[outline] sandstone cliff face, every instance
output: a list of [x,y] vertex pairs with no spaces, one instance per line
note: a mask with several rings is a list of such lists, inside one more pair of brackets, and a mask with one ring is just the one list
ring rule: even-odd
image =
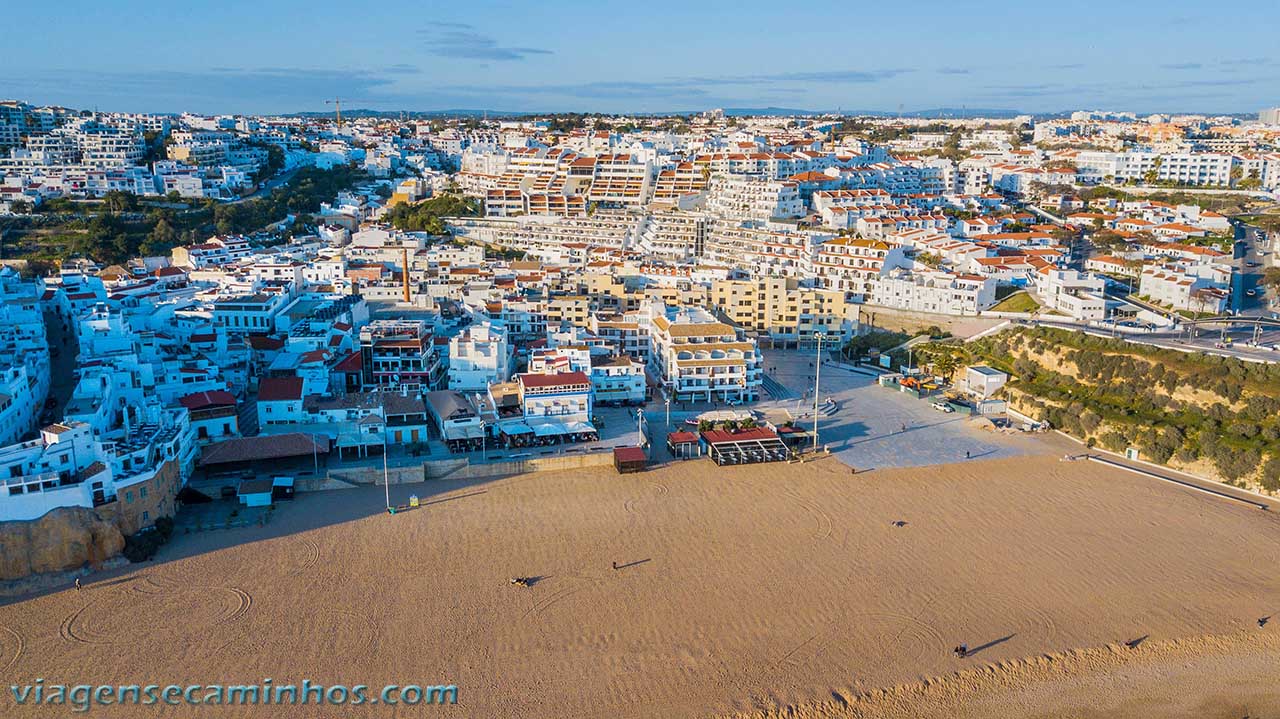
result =
[[64,571],[77,568],[86,563],[101,562],[119,554],[124,546],[124,537],[115,525],[101,518],[90,509],[79,507],[55,509],[39,519],[27,521],[0,522],[0,580],[18,579],[36,573]]

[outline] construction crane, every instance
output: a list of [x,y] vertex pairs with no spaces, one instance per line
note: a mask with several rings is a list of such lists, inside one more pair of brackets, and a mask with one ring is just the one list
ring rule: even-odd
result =
[[326,105],[332,104],[335,105],[335,112],[336,124],[340,129],[342,124],[341,113],[341,98],[336,98],[334,99],[325,101]]

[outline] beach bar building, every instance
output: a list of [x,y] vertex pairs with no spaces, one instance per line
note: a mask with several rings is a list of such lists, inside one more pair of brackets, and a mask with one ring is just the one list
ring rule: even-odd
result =
[[712,430],[699,433],[701,442],[710,458],[719,466],[780,461],[787,460],[788,450],[774,430],[759,427],[733,431],[723,430]]
[[613,451],[615,469],[620,473],[630,473],[643,471],[647,464],[647,457],[642,447],[615,447]]
[[670,432],[667,437],[667,448],[672,457],[679,459],[692,459],[702,455],[702,447],[697,434],[693,432],[684,431]]

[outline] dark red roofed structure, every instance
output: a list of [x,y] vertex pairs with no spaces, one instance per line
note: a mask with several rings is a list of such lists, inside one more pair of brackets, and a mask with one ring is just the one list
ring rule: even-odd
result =
[[645,450],[641,447],[615,447],[613,451],[615,469],[620,473],[630,473],[643,471],[647,464],[648,460]]
[[585,385],[590,386],[591,381],[582,371],[569,372],[552,374],[519,374],[519,381],[526,388],[547,388]]
[[702,455],[702,449],[697,433],[685,431],[678,431],[667,434],[667,447],[670,454],[674,457],[680,459],[689,459]]
[[283,401],[298,400],[302,399],[303,381],[301,377],[274,377],[261,379],[259,384],[258,401]]
[[776,432],[767,428],[758,427],[733,431],[723,430],[712,430],[700,433],[701,443],[707,447],[709,457],[720,466],[779,461],[789,458],[789,451]]
[[237,403],[236,398],[230,392],[223,390],[216,390],[212,391],[204,391],[190,394],[180,398],[179,402],[190,411],[196,411],[209,408],[230,406],[234,407]]
[[207,469],[241,465],[247,467],[249,463],[279,461],[286,459],[297,459],[301,467],[310,468],[319,458],[328,457],[329,443],[323,435],[309,435],[304,432],[292,432],[284,435],[264,435],[224,440],[207,446],[201,454],[199,465]]

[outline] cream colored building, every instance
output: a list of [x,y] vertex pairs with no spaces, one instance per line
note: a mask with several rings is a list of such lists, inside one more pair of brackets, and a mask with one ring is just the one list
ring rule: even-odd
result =
[[846,293],[839,290],[802,287],[795,278],[763,278],[756,280],[724,280],[713,283],[711,289],[711,304],[725,317],[738,325],[755,333],[761,341],[767,340],[773,345],[812,344],[815,334],[821,333],[842,342],[851,338],[857,331],[858,305],[846,302]]
[[651,350],[649,362],[651,371],[676,400],[715,400],[733,403],[759,400],[763,373],[761,356],[756,343],[734,326],[720,321],[709,312],[699,307],[674,307],[655,301],[648,306],[644,319],[648,326]]

